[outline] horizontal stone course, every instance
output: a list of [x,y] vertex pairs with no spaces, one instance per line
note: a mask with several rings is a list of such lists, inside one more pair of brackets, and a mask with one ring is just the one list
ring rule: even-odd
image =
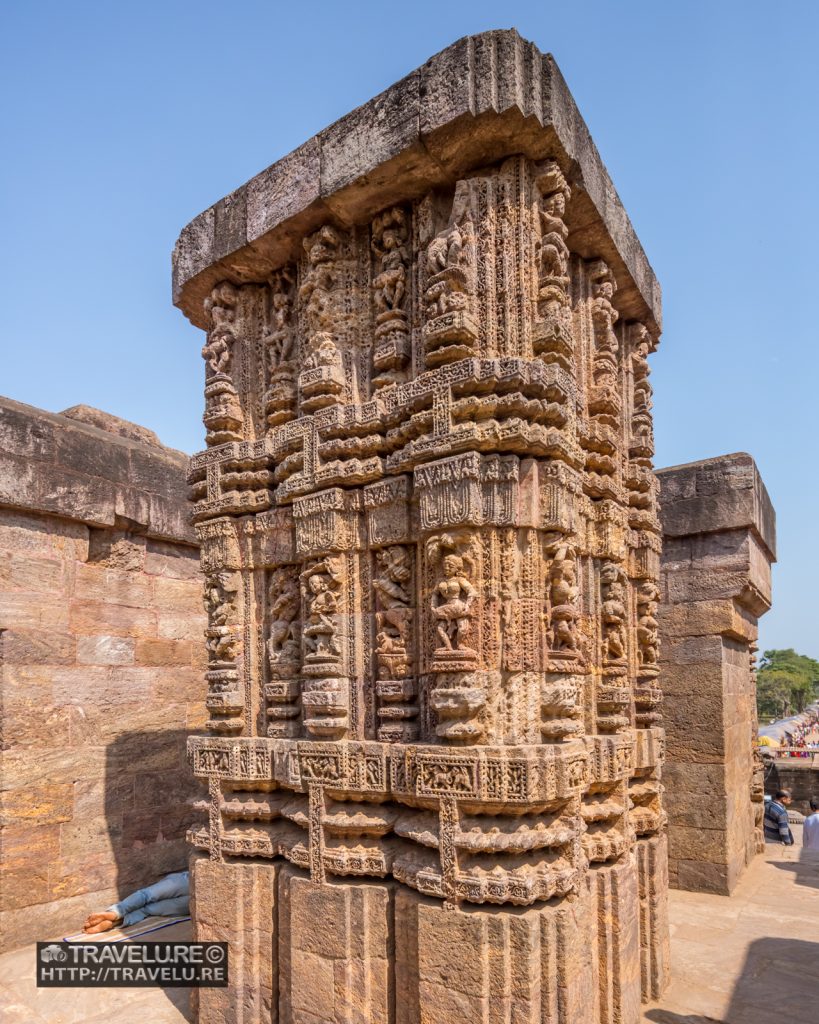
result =
[[153,537],[195,545],[196,539],[188,520],[184,479],[186,458],[181,452],[125,438],[71,418],[40,410],[0,397],[0,504],[17,510],[52,514],[72,521],[99,527],[113,527],[123,520]]
[[744,452],[658,470],[660,485],[660,503],[664,537],[673,538],[746,529],[753,530],[774,561],[776,556],[775,514],[770,498],[752,457]]

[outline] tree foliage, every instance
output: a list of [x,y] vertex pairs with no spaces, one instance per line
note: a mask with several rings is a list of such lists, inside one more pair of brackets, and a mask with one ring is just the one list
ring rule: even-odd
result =
[[797,653],[792,649],[764,651],[760,661],[757,677],[757,708],[760,716],[782,718],[800,712],[815,699],[819,690],[819,661]]

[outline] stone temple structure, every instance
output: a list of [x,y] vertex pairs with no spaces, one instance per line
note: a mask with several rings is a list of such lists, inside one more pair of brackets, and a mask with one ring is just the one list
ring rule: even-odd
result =
[[231,942],[230,988],[198,992],[199,1020],[296,1023],[522,1021],[543,1024],[632,1024],[665,984],[668,967],[657,607],[660,541],[647,360],[660,331],[660,290],[590,136],[552,59],[510,30],[463,39],[197,217],[181,234],[174,256],[174,301],[204,333],[206,451],[192,458],[190,476],[208,613],[207,730],[189,741],[191,766],[210,791],[209,822],[193,829],[193,912],[198,937]]
[[759,617],[771,607],[771,564],[776,558],[775,511],[753,459],[743,452],[660,470],[663,542],[659,620],[662,639],[661,666],[666,708],[667,763],[664,782],[668,823],[670,885],[675,888],[731,894],[747,864],[765,847],[762,827],[764,790],[763,764],[758,752],[755,671]]

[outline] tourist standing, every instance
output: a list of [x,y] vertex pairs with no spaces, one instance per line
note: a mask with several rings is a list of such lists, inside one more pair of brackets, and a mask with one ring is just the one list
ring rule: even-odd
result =
[[812,813],[805,820],[803,826],[803,848],[813,850],[819,852],[819,799],[812,797],[809,802]]

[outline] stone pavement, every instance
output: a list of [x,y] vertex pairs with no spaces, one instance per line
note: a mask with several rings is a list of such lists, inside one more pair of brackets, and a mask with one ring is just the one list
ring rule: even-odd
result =
[[[168,989],[138,988],[89,988],[85,989],[37,988],[35,982],[35,947],[30,945],[0,956],[0,1023],[5,1024],[118,1024],[184,1024],[191,1019],[189,1007],[190,990],[186,988]],[[191,923],[183,922],[148,937],[165,941],[184,941],[191,938]]]
[[[797,845],[790,850],[769,848],[765,857],[756,858],[731,897],[680,891],[670,892],[672,943],[672,982],[663,999],[644,1008],[644,1024],[769,1024],[776,1019],[806,1023],[816,1019],[819,993],[819,856],[810,859],[801,849],[801,827],[793,827]],[[183,1024],[190,1020],[187,989],[168,990],[138,989],[37,990],[34,983],[34,950],[31,946],[0,956],[0,1020],[6,1024]],[[189,923],[166,929],[165,938],[182,940],[190,935]]]
[[796,846],[789,848],[767,846],[766,855],[755,858],[731,897],[681,891],[670,891],[672,982],[661,1000],[644,1007],[644,1022],[652,1024],[769,1024],[777,1020],[804,1022],[819,1020],[819,857],[802,851],[801,826],[793,826]]

